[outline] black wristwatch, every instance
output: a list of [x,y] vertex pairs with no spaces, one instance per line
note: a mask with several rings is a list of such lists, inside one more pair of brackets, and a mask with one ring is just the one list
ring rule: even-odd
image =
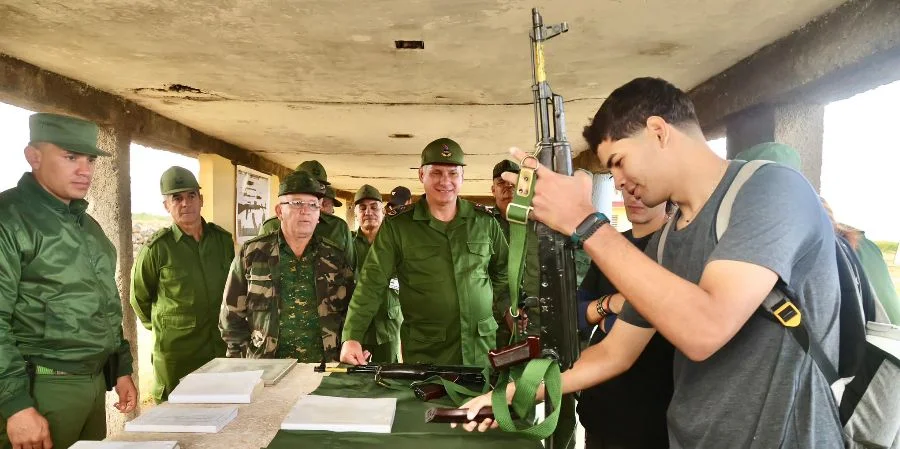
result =
[[600,212],[596,212],[589,215],[577,226],[575,231],[570,238],[577,248],[581,248],[584,242],[603,225],[610,222],[606,215]]

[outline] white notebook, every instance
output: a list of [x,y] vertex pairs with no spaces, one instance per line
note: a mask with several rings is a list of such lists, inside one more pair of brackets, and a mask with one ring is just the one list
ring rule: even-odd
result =
[[352,398],[309,395],[301,397],[289,412],[282,423],[281,429],[288,430],[319,430],[343,432],[390,433],[396,410],[396,398]]
[[177,441],[157,441],[135,442],[98,441],[90,441],[82,440],[69,447],[69,449],[179,449],[180,447]]
[[259,393],[265,384],[262,378],[262,370],[255,371],[214,373],[193,373],[183,378],[178,385],[170,394],[168,398],[168,403],[250,403]]
[[216,433],[220,431],[237,416],[238,411],[237,407],[215,407],[191,408],[163,405],[159,405],[148,410],[133,420],[125,424],[125,431],[136,432],[176,432],[199,433]]

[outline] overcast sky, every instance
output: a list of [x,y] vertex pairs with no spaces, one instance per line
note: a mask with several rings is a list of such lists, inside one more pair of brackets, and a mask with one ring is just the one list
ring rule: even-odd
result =
[[[900,174],[900,149],[892,134],[897,107],[900,102],[900,82],[895,82],[842,101],[828,105],[825,110],[824,160],[822,170],[822,194],[830,203],[838,220],[864,230],[872,240],[900,240],[900,194],[893,179]],[[198,174],[199,168],[198,160],[169,152],[155,150],[133,145],[131,155],[132,211],[166,215],[159,192],[159,175],[171,165],[180,165]],[[0,191],[13,187],[23,172],[28,170],[22,151],[28,139],[28,111],[12,106],[0,103],[0,150],[9,155],[0,166]],[[717,153],[724,155],[724,138],[711,143]]]

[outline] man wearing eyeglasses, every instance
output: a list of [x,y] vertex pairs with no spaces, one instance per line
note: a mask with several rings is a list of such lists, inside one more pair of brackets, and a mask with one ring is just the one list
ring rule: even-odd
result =
[[[393,276],[385,292],[387,299],[380,307],[362,342],[370,350],[372,363],[392,363],[398,361],[400,340],[399,330],[402,320],[399,299],[399,284],[396,277]],[[357,278],[361,272],[367,254],[381,227],[384,217],[384,208],[379,190],[370,185],[363,185],[356,193],[354,200],[354,207],[355,219],[359,226],[358,230],[353,233],[354,250],[357,257]]]
[[[308,160],[296,166],[295,172],[306,172],[326,188],[322,201],[323,205],[320,211],[319,222],[316,227],[316,234],[325,237],[337,245],[339,249],[345,253],[345,257],[351,264],[355,264],[355,255],[353,249],[351,233],[347,222],[333,214],[335,205],[339,207],[343,205],[336,198],[335,192],[330,186],[326,170],[322,164],[316,160]],[[278,216],[267,219],[260,228],[259,236],[278,231],[280,224]]]
[[258,236],[246,242],[233,262],[225,288],[224,300],[220,314],[219,326],[227,347],[227,357],[266,358],[291,358],[303,363],[317,363],[323,361],[337,361],[340,348],[339,342],[349,299],[354,290],[354,267],[337,245],[326,237],[314,233],[320,217],[321,200],[325,193],[324,186],[306,172],[294,172],[286,177],[279,187],[279,202],[276,207],[276,214],[280,221],[280,231]]
[[507,264],[508,246],[502,230],[486,208],[457,197],[463,182],[464,154],[459,144],[448,138],[440,138],[424,147],[418,174],[426,194],[415,204],[397,209],[382,225],[361,269],[359,286],[351,301],[343,334],[342,362],[358,365],[367,363],[361,343],[378,310],[386,300],[384,293],[394,275],[398,277],[403,323],[401,327],[402,357],[408,363],[464,364],[474,366],[488,366],[487,352],[495,347],[498,324],[494,312],[494,302],[508,303]]

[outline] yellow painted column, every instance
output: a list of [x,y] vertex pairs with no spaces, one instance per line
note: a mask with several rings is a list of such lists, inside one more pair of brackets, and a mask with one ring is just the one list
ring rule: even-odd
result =
[[278,175],[271,175],[269,187],[270,193],[270,209],[268,213],[268,217],[276,217],[275,207],[278,203],[278,195],[279,185],[281,181]]
[[198,159],[200,167],[200,184],[204,202],[201,213],[206,220],[214,223],[234,234],[235,230],[236,184],[236,175],[235,166],[230,160],[215,154],[204,153],[199,155]]

